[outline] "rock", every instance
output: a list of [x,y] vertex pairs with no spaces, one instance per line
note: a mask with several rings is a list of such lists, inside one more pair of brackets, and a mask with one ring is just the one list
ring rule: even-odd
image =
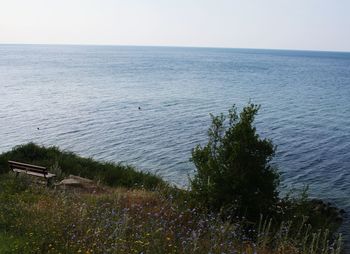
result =
[[322,200],[318,199],[313,199],[311,200],[310,201],[311,207],[314,212],[327,217],[328,219],[334,223],[339,224],[343,221],[345,213],[345,211],[344,209],[340,209],[329,202],[326,202]]
[[73,179],[81,183],[93,184],[93,180],[85,178],[78,176],[73,175],[69,175],[69,179]]
[[107,191],[106,189],[100,186],[92,180],[78,176],[73,175],[69,175],[69,177],[64,179],[59,183],[55,185],[57,189],[68,190],[72,190],[80,192],[95,193],[103,193]]
[[63,180],[57,185],[61,185],[75,187],[82,187],[82,183],[79,181],[75,179],[71,178],[67,178]]
[[336,223],[342,223],[343,219],[344,218],[340,215],[337,215],[334,220],[335,220]]

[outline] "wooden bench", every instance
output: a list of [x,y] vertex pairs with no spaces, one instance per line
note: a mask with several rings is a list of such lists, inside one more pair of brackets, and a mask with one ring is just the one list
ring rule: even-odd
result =
[[48,187],[51,183],[52,178],[56,176],[55,174],[49,173],[47,169],[45,167],[28,164],[14,161],[8,161],[9,165],[11,170],[16,173],[16,175],[17,177],[19,173],[24,173],[28,175],[45,178],[47,182]]

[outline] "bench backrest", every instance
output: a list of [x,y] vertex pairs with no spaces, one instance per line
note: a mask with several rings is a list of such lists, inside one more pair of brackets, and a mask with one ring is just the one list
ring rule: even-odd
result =
[[47,169],[45,167],[28,164],[14,161],[8,161],[9,165],[11,169],[11,170],[16,169],[24,170],[34,172],[41,173],[45,175],[48,173]]

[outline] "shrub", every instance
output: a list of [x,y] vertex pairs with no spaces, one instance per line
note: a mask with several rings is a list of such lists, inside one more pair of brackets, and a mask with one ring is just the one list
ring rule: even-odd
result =
[[261,213],[268,214],[271,209],[278,199],[278,193],[277,188],[279,184],[279,175],[274,167],[269,164],[275,153],[275,147],[269,139],[264,139],[260,138],[253,123],[260,106],[253,104],[248,104],[239,115],[235,106],[229,110],[227,115],[221,114],[218,116],[211,115],[212,123],[208,133],[209,138],[208,143],[204,146],[199,145],[192,150],[192,159],[197,170],[195,175],[191,182],[192,192],[196,199],[200,201],[212,210],[219,210],[225,208],[235,208],[237,213],[240,215],[256,221]]

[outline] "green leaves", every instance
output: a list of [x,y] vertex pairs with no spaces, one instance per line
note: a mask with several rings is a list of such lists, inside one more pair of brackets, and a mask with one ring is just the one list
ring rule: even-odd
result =
[[217,116],[211,115],[212,123],[208,131],[208,142],[204,147],[198,146],[192,150],[192,160],[196,167],[196,174],[191,181],[193,195],[211,209],[218,211],[223,207],[228,207],[233,205],[238,206],[240,215],[244,215],[252,219],[258,218],[260,213],[268,213],[270,209],[277,200],[278,194],[277,189],[279,182],[279,176],[275,168],[271,167],[269,163],[275,154],[275,148],[271,141],[267,139],[261,139],[257,133],[254,124],[255,117],[260,109],[259,105],[249,103],[238,115],[236,105],[229,110],[227,115],[221,114]]

